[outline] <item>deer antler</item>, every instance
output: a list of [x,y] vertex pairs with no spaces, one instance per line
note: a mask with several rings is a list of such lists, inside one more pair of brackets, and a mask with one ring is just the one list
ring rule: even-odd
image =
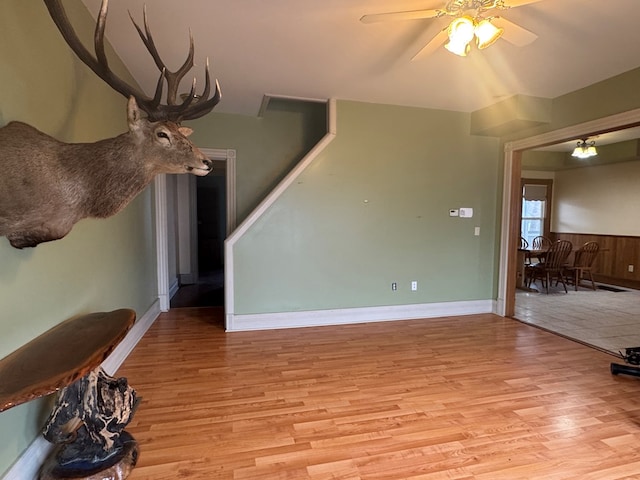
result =
[[[220,100],[221,94],[217,79],[215,83],[215,90],[211,98],[209,98],[211,87],[208,58],[205,67],[205,86],[201,95],[197,96],[195,92],[195,77],[190,92],[181,104],[176,104],[177,91],[180,82],[193,66],[194,48],[193,38],[190,31],[190,45],[188,57],[182,66],[175,72],[169,71],[160,57],[154,43],[147,21],[146,6],[144,10],[144,32],[129,15],[143,42],[161,72],[156,87],[154,97],[150,98],[115,75],[109,67],[104,46],[104,33],[108,8],[108,0],[102,0],[100,11],[97,21],[94,36],[95,57],[86,49],[75,33],[59,0],[44,0],[52,18],[67,43],[80,59],[111,87],[126,97],[134,96],[140,108],[145,111],[151,121],[170,120],[177,123],[186,120],[198,118],[210,112]],[[167,105],[160,104],[165,79],[167,83]]]

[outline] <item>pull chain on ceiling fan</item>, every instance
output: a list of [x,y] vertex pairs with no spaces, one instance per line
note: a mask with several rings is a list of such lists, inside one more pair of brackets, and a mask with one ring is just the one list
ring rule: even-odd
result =
[[507,20],[501,16],[486,16],[485,14],[493,10],[504,10],[538,2],[542,0],[509,0],[507,4],[505,0],[449,0],[442,9],[404,11],[365,15],[359,20],[364,23],[373,23],[386,21],[439,18],[450,16],[455,18],[416,54],[412,59],[432,52],[449,37],[449,42],[444,46],[448,51],[460,56],[466,56],[470,49],[470,45],[474,38],[479,49],[483,49],[491,45],[501,37],[517,46],[523,46],[535,41],[537,35]]

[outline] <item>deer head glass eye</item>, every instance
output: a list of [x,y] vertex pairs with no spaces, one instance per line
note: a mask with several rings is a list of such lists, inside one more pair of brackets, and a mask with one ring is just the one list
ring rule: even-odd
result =
[[171,143],[170,137],[168,133],[162,130],[158,130],[156,133],[156,136],[159,142],[160,143],[166,145],[170,145]]

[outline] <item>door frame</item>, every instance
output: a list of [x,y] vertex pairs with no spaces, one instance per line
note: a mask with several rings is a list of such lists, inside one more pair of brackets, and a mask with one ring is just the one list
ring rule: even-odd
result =
[[523,151],[590,136],[640,125],[640,108],[582,123],[511,142],[505,143],[502,214],[501,223],[499,270],[498,293],[496,303],[496,313],[502,316],[513,317],[515,312],[515,294],[517,263],[517,251],[519,239],[519,223],[521,203],[520,196],[521,160]]
[[[159,306],[161,311],[165,312],[169,310],[170,304],[168,233],[168,211],[167,184],[166,175],[160,174],[154,180],[155,226],[157,270],[157,282]],[[185,190],[178,198],[179,203],[187,202],[189,215],[185,222],[180,222],[178,228],[178,237],[189,240],[181,242],[191,248],[188,254],[193,268],[195,258],[195,276],[197,280],[197,219],[196,180],[195,176],[189,175]],[[200,148],[209,159],[226,161],[226,190],[227,236],[236,228],[236,149],[222,149]],[[194,251],[194,240],[196,246]]]

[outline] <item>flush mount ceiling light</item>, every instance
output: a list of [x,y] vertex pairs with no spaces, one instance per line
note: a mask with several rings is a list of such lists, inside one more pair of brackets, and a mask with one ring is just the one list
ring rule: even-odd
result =
[[442,18],[449,17],[448,24],[413,56],[412,60],[432,53],[448,40],[444,48],[459,56],[466,56],[470,49],[471,42],[475,37],[475,43],[479,49],[487,48],[500,38],[504,38],[508,42],[516,46],[521,47],[529,44],[537,38],[536,34],[506,19],[499,11],[507,11],[511,9],[539,2],[539,0],[441,0],[441,8],[368,14],[361,17],[360,21],[367,24],[388,21],[430,19],[437,21]]
[[597,155],[597,151],[595,147],[595,141],[588,142],[588,139],[583,139],[579,141],[578,140],[577,145],[573,151],[572,156],[581,159],[586,159]]

